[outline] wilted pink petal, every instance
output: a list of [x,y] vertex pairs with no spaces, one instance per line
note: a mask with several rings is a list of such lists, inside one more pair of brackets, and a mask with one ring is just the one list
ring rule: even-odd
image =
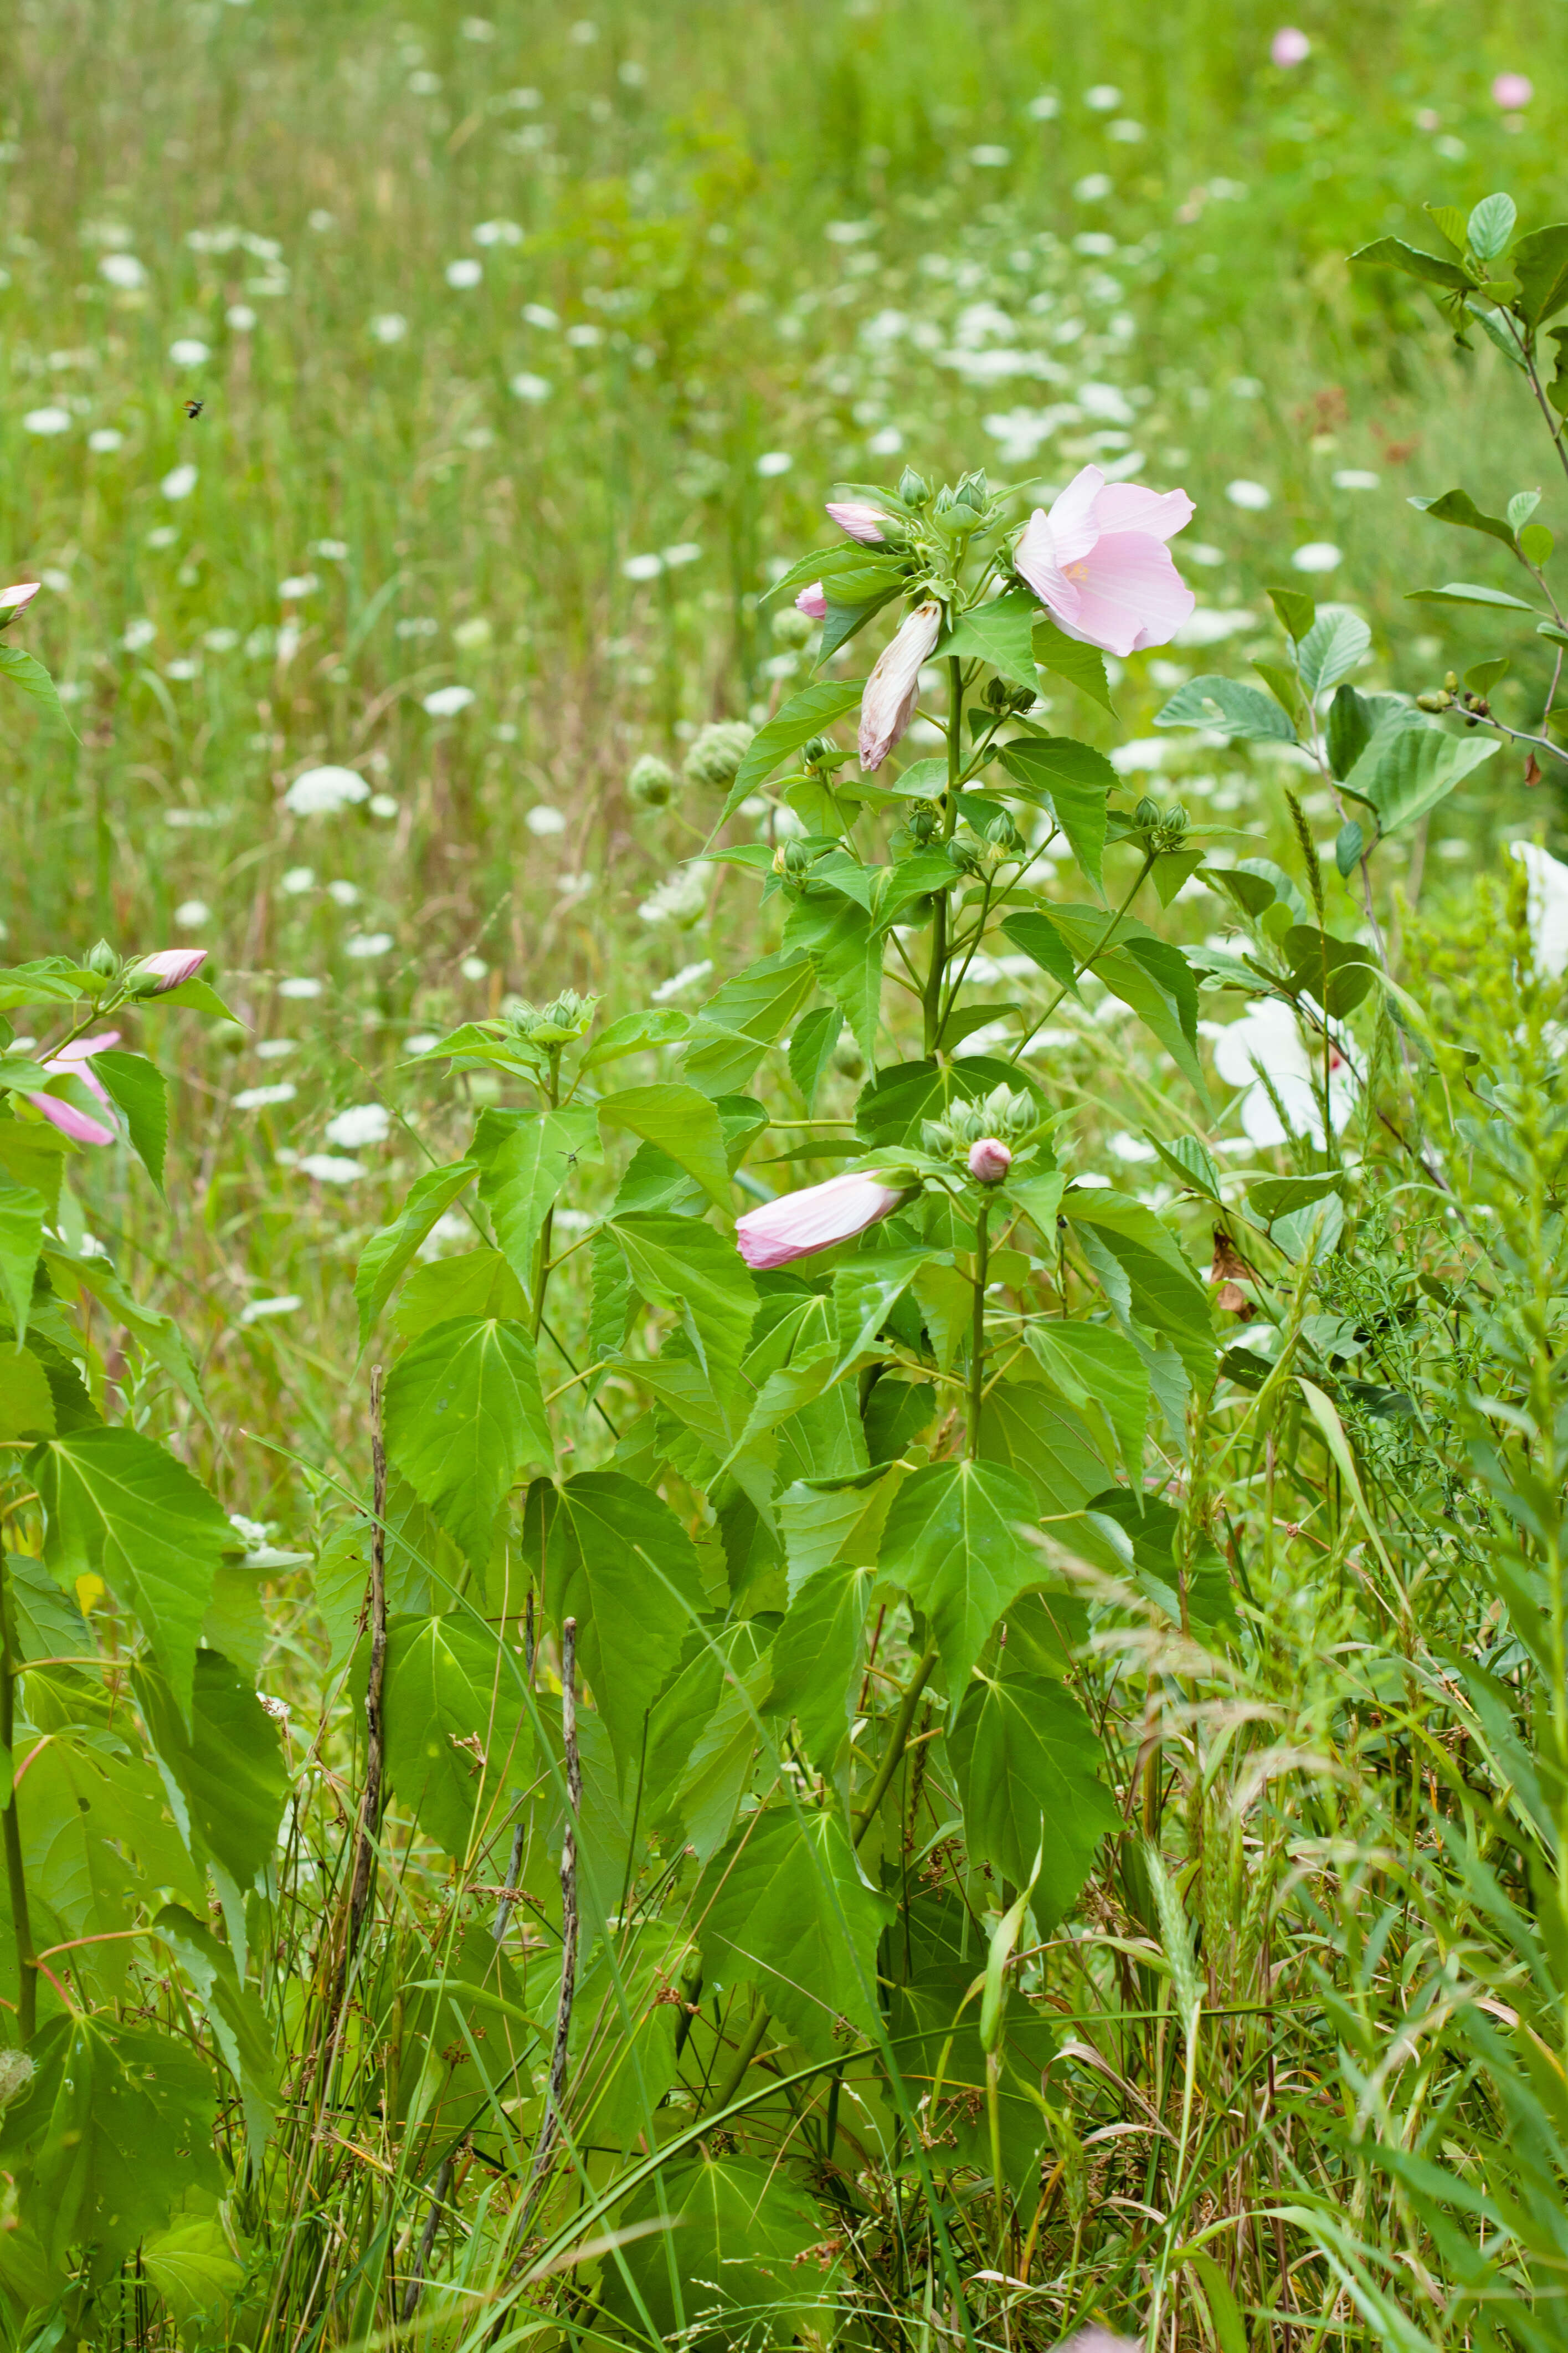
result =
[[906,1197],[905,1190],[886,1185],[872,1173],[848,1173],[783,1197],[742,1217],[736,1223],[736,1244],[748,1267],[773,1269],[849,1240],[889,1214]]
[[849,537],[863,544],[879,545],[885,543],[886,534],[884,525],[886,519],[878,509],[865,502],[827,502],[826,508],[828,517]]
[[906,618],[890,644],[883,650],[867,682],[860,712],[858,746],[861,766],[869,772],[879,766],[907,728],[918,700],[920,670],[937,642],[942,625],[942,610],[934,600],[918,606]]
[[46,1119],[76,1141],[100,1145],[111,1144],[116,1140],[112,1130],[62,1099],[45,1092],[29,1094],[26,1099]]
[[1531,101],[1534,94],[1533,84],[1528,77],[1516,72],[1504,72],[1496,77],[1491,85],[1491,96],[1500,108],[1511,111],[1522,109]]
[[823,583],[818,581],[811,584],[801,591],[795,600],[796,608],[814,621],[825,620],[826,613],[826,599]]
[[1282,26],[1275,32],[1270,44],[1270,57],[1276,67],[1289,69],[1301,64],[1310,53],[1310,43],[1307,36],[1296,26]]
[[25,610],[39,592],[41,583],[21,583],[0,590],[0,627]]
[[208,953],[205,948],[174,948],[147,955],[137,960],[131,978],[137,981],[151,976],[157,976],[158,985],[152,994],[162,994],[176,987],[195,975],[205,961]]
[[1107,484],[1100,468],[1083,468],[1047,512],[1036,509],[1015,550],[1014,566],[1068,635],[1119,656],[1166,642],[1194,608],[1195,598],[1178,575],[1164,543],[1192,517],[1192,501],[1181,490],[1161,494],[1133,484]]
[[985,1137],[978,1140],[972,1145],[968,1157],[969,1173],[977,1182],[989,1186],[1002,1183],[1012,1165],[1012,1151],[997,1138]]

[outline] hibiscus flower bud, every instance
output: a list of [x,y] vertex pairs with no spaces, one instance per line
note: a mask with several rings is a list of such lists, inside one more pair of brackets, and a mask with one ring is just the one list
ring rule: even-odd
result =
[[800,591],[795,601],[796,609],[813,622],[819,622],[826,617],[826,598],[824,585],[820,580],[811,584]]
[[975,1141],[969,1151],[968,1165],[970,1175],[980,1184],[990,1186],[1000,1184],[1005,1177],[1011,1166],[1013,1155],[1008,1146],[998,1139],[987,1136]]
[[129,991],[135,997],[148,997],[170,992],[195,975],[205,960],[208,952],[204,948],[163,950],[138,959],[129,977]]
[[890,1214],[907,1198],[906,1189],[889,1186],[873,1173],[847,1173],[783,1197],[742,1216],[736,1224],[736,1244],[746,1265],[761,1270],[778,1267],[847,1240]]
[[41,584],[35,582],[18,584],[0,590],[0,628],[4,628],[27,607],[39,592]]
[[847,536],[862,544],[875,546],[886,543],[888,520],[878,508],[862,501],[828,501],[826,507],[826,514]]

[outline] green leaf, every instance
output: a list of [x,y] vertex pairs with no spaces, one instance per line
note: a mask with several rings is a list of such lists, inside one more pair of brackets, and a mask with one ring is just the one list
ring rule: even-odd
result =
[[1345,781],[1370,739],[1380,728],[1395,724],[1418,727],[1426,723],[1416,708],[1391,695],[1363,696],[1353,686],[1342,683],[1335,692],[1328,715],[1326,733],[1331,769],[1337,781]]
[[1468,491],[1458,487],[1434,498],[1411,497],[1407,501],[1412,507],[1436,520],[1484,533],[1500,542],[1512,553],[1514,549],[1514,532],[1510,523],[1478,508]]
[[1148,1138],[1163,1163],[1183,1187],[1197,1192],[1216,1205],[1222,1205],[1219,1167],[1207,1148],[1196,1136],[1184,1135],[1165,1143],[1151,1134]]
[[942,1658],[950,1696],[961,1694],[992,1627],[1018,1593],[1042,1580],[1044,1557],[1017,1533],[1037,1516],[1035,1497],[1026,1479],[993,1461],[935,1462],[907,1478],[889,1512],[880,1567],[883,1577],[904,1590],[928,1619]]
[[1103,654],[1096,648],[1067,636],[1049,617],[1037,619],[1032,636],[1035,662],[1079,690],[1114,717]]
[[600,1154],[594,1110],[584,1106],[532,1113],[489,1107],[480,1114],[469,1155],[479,1166],[479,1198],[491,1218],[497,1241],[531,1299],[536,1276],[535,1255],[544,1222],[561,1190],[580,1164],[596,1161]]
[[261,1881],[275,1853],[279,1824],[289,1796],[289,1780],[279,1726],[258,1696],[222,1654],[205,1648],[196,1653],[188,1723],[163,1676],[142,1671],[135,1684],[153,1744],[165,1771],[184,1801],[187,1817],[181,1829],[196,1832],[192,1851],[209,1852],[244,1892]]
[[69,1004],[82,996],[96,1000],[105,987],[102,977],[65,957],[48,956],[0,971],[0,1009],[47,1004]]
[[31,1305],[34,1276],[41,1246],[43,1224],[48,1210],[42,1196],[28,1187],[0,1183],[0,1298],[8,1311],[17,1342],[25,1338]]
[[553,1446],[542,1397],[532,1339],[524,1323],[496,1319],[457,1318],[432,1327],[413,1343],[393,1369],[386,1385],[385,1426],[389,1459],[471,1562],[481,1566],[489,1554],[497,1511],[529,1461],[553,1463]]
[[986,1862],[1017,1887],[1029,1882],[1037,1852],[1043,1858],[1031,1901],[1041,1933],[1048,1936],[1071,1908],[1091,1868],[1100,1839],[1121,1828],[1121,1817],[1111,1795],[1098,1778],[1103,1754],[1082,1707],[1059,1681],[1037,1675],[1002,1676],[982,1673],[969,1683],[947,1740],[963,1809],[965,1843],[971,1857]]
[[679,1064],[682,1079],[711,1100],[746,1086],[765,1053],[814,994],[814,969],[808,958],[796,953],[767,955],[731,979],[702,1007]]
[[527,1316],[527,1296],[513,1270],[498,1250],[479,1249],[417,1267],[405,1283],[393,1321],[399,1337],[412,1341],[436,1324],[461,1317],[513,1320]]
[[1476,606],[1521,612],[1538,617],[1541,609],[1521,599],[1482,585],[1451,581],[1440,587],[1406,593],[1406,601]]
[[1299,588],[1270,586],[1267,591],[1279,621],[1292,642],[1298,644],[1306,638],[1313,624],[1316,613],[1316,601],[1311,593]]
[[1345,781],[1346,789],[1372,805],[1384,835],[1412,823],[1433,808],[1467,776],[1493,756],[1500,747],[1496,739],[1447,733],[1442,729],[1396,725],[1380,729],[1372,738]]
[[155,2292],[168,2306],[175,2323],[186,2328],[217,2307],[233,2302],[245,2281],[245,2269],[235,2254],[216,2217],[183,2221],[144,2241],[139,2253],[142,2265]]
[[689,1015],[675,1008],[650,1008],[630,1013],[611,1023],[590,1042],[579,1069],[583,1074],[636,1052],[650,1050],[683,1039],[689,1027]]
[[43,1122],[26,1123],[15,1119],[0,1119],[0,1175],[12,1185],[40,1196],[47,1219],[54,1220],[58,1207],[63,1161],[71,1147],[58,1130]]
[[38,1092],[47,1089],[57,1075],[26,1055],[3,1054],[0,1058],[0,1090],[26,1093]]
[[1532,231],[1519,240],[1510,264],[1519,285],[1518,310],[1531,329],[1538,328],[1568,301],[1568,223],[1555,223]]
[[1290,981],[1296,991],[1308,990],[1334,1019],[1342,1018],[1363,1000],[1373,985],[1375,970],[1374,953],[1358,942],[1340,939],[1311,925],[1292,926],[1280,944],[1290,967]]
[[698,2162],[666,2162],[621,2210],[620,2221],[629,2239],[604,2266],[603,2302],[616,2323],[616,2341],[700,2347],[827,2344],[835,2340],[839,2295],[835,2264],[813,2252],[822,2246],[824,2211],[778,2160],[742,2155],[710,2156],[705,2149]]
[[1360,821],[1349,820],[1341,828],[1335,838],[1334,857],[1336,869],[1343,879],[1348,879],[1358,864],[1365,849],[1365,836]]
[[1217,731],[1237,740],[1295,743],[1297,734],[1289,718],[1271,696],[1241,682],[1215,675],[1205,675],[1186,681],[1154,716],[1153,724],[1162,727],[1189,727]]
[[1371,647],[1371,629],[1358,615],[1342,609],[1327,611],[1318,617],[1297,650],[1301,683],[1309,694],[1314,696],[1340,684],[1364,659]]
[[712,1103],[694,1088],[668,1082],[623,1091],[601,1099],[596,1109],[601,1126],[625,1129],[657,1146],[690,1176],[722,1208],[730,1206],[731,1180],[719,1114]]
[[1001,926],[1005,936],[1055,982],[1078,995],[1078,968],[1073,954],[1044,907],[1006,915]]
[[205,978],[195,976],[178,985],[175,988],[161,992],[156,999],[143,1002],[143,1011],[152,1010],[154,1003],[159,1013],[166,1009],[184,1008],[196,1010],[213,1018],[237,1023],[238,1018]]
[[489,1814],[510,1781],[521,1778],[515,1753],[526,1718],[520,1662],[492,1630],[461,1611],[423,1620],[396,1619],[388,1627],[385,1699],[387,1778],[398,1799],[447,1852],[461,1861],[489,1824]]
[[1102,753],[1070,739],[1025,736],[1006,744],[1001,755],[1003,768],[1038,802],[1048,803],[1081,869],[1103,897],[1101,862],[1106,836],[1107,797],[1120,782],[1115,770]]
[[525,1525],[525,1549],[544,1577],[548,1611],[557,1624],[569,1615],[578,1619],[578,1656],[607,1728],[622,1782],[639,1752],[646,1713],[679,1661],[688,1630],[706,1607],[694,1548],[681,1523],[658,1495],[619,1472],[595,1472],[570,1478],[556,1491],[539,1482],[531,1491]]
[[134,1608],[154,1657],[189,1721],[198,1640],[221,1557],[237,1547],[235,1533],[220,1506],[181,1463],[153,1441],[126,1426],[81,1429],[45,1442],[28,1459],[46,1514],[45,1558],[60,1582],[68,1586],[83,1575],[96,1575]]
[[726,1414],[736,1404],[739,1374],[759,1301],[755,1284],[733,1241],[700,1221],[676,1216],[651,1215],[619,1218],[610,1229],[625,1254],[634,1286],[648,1302],[679,1311],[698,1362]]
[[1203,1381],[1212,1371],[1214,1352],[1209,1295],[1175,1239],[1149,1208],[1110,1190],[1075,1188],[1065,1196],[1064,1208],[1121,1321],[1130,1319],[1168,1335],[1192,1378]]
[[1016,588],[968,608],[937,643],[931,657],[934,661],[948,657],[982,659],[1016,686],[1033,691],[1037,687],[1037,673],[1033,648],[1033,632],[1040,618],[1039,604],[1026,589]]
[[199,1414],[210,1419],[187,1342],[171,1316],[153,1311],[134,1298],[104,1257],[79,1258],[46,1240],[42,1255],[57,1292],[67,1297],[74,1296],[77,1285],[95,1298],[127,1327],[145,1352],[169,1376]]
[[812,892],[797,899],[786,920],[784,937],[786,949],[804,948],[809,955],[819,985],[847,1019],[868,1062],[875,1064],[882,974],[883,940],[869,913],[836,893]]
[[109,1049],[90,1057],[90,1067],[124,1116],[131,1144],[161,1192],[168,1127],[166,1087],[162,1071],[145,1056]]
[[1539,571],[1549,562],[1554,551],[1555,542],[1552,533],[1543,524],[1531,522],[1524,525],[1519,533],[1519,548],[1525,560]]
[[440,1218],[449,1209],[479,1171],[476,1160],[468,1159],[426,1172],[416,1180],[396,1219],[372,1235],[360,1256],[354,1286],[359,1313],[359,1344],[362,1348],[395,1288]]
[[1468,292],[1473,281],[1467,271],[1458,265],[1391,236],[1379,238],[1350,255],[1352,265],[1391,267],[1425,282],[1437,284],[1454,291]]
[[893,1905],[863,1879],[843,1821],[831,1810],[796,1812],[781,1805],[751,1817],[709,1865],[694,1898],[708,1981],[730,1988],[746,1981],[810,2056],[831,2056],[841,2018],[868,2036],[878,2029],[876,1951],[879,1936],[893,1916]]
[[1248,2353],[1247,2333],[1236,2296],[1224,2271],[1211,2255],[1196,2251],[1187,2253],[1184,2259],[1194,2276],[1206,2308],[1219,2353]]
[[192,2192],[220,2195],[223,2188],[215,2146],[215,2090],[209,2067],[189,2042],[142,2025],[120,2025],[101,2015],[49,2018],[29,2048],[36,2070],[20,2094],[0,2113],[0,2165],[14,2177],[21,2215],[62,2273],[75,2250],[90,2244],[99,2265],[111,2264],[166,2221],[174,2206]]
[[1052,1385],[1077,1410],[1103,1411],[1114,1432],[1117,1446],[1131,1485],[1142,1490],[1145,1438],[1151,1401],[1150,1376],[1140,1354],[1123,1334],[1106,1325],[1052,1318],[1034,1318],[1025,1326],[1025,1341]]
[[42,664],[19,648],[0,644],[0,676],[7,677],[57,722],[74,743],[79,740],[66,715],[53,680]]
[[836,1005],[816,1008],[800,1021],[789,1043],[788,1062],[791,1077],[803,1096],[808,1113],[813,1110],[818,1088],[831,1065],[843,1028],[843,1015]]
[[0,1439],[43,1438],[54,1435],[57,1426],[54,1398],[44,1366],[25,1346],[0,1342]]
[[772,1651],[773,1683],[766,1704],[768,1712],[795,1718],[807,1757],[825,1772],[829,1772],[846,1735],[858,1698],[864,1634],[870,1590],[876,1580],[875,1567],[834,1561],[821,1567],[801,1584],[774,1638]]
[[863,1088],[856,1107],[857,1126],[870,1148],[918,1141],[920,1121],[941,1117],[953,1101],[971,1102],[1004,1083],[1032,1095],[1043,1120],[1049,1109],[1036,1082],[1019,1067],[986,1055],[970,1054],[953,1061],[921,1060],[888,1066]]
[[866,681],[840,683],[820,682],[808,686],[788,700],[773,718],[758,731],[738,769],[720,818],[721,825],[789,754],[859,705]]
[[1098,956],[1093,972],[1113,994],[1128,1004],[1158,1039],[1207,1109],[1207,1087],[1196,1052],[1196,1029],[1199,1003],[1196,979],[1181,951],[1171,944],[1150,937],[1132,937]]
[[234,1953],[183,1906],[168,1905],[159,1914],[153,1925],[196,1989],[222,2056],[241,2092],[253,2161],[259,2162],[277,2094],[277,2055],[270,2027],[258,1997],[243,1983]]
[[1505,252],[1512,237],[1517,220],[1517,209],[1512,199],[1505,193],[1494,193],[1480,200],[1470,212],[1467,227],[1468,243],[1479,259],[1491,261]]

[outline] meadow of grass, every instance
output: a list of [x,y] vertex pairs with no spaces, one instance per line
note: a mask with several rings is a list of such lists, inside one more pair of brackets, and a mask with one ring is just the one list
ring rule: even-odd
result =
[[[1310,56],[1286,70],[1268,56],[1276,18],[1257,5],[447,8],[16,1],[0,90],[0,575],[42,579],[25,636],[58,679],[75,741],[15,696],[0,709],[6,957],[204,944],[236,1022],[144,1008],[126,1021],[170,1071],[169,1211],[126,1154],[73,1161],[61,1228],[179,1319],[201,1366],[210,1426],[102,1322],[105,1391],[253,1523],[266,1615],[238,1613],[234,1646],[294,1710],[299,1775],[272,1910],[252,1915],[267,2016],[287,2053],[283,2123],[223,2207],[225,2301],[138,2270],[81,2325],[95,2343],[384,2342],[437,2280],[419,2327],[477,2348],[509,2273],[538,2084],[455,2140],[427,2057],[463,1939],[484,1940],[507,1841],[475,1838],[465,1880],[395,1818],[385,1921],[340,2012],[322,1923],[342,1890],[358,1695],[344,1679],[366,1577],[367,1365],[358,1346],[354,1268],[427,1166],[456,1160],[505,1081],[412,1059],[443,1030],[565,987],[695,1010],[725,974],[773,941],[745,876],[684,864],[710,831],[719,796],[643,807],[625,786],[644,754],[677,767],[703,723],[759,724],[807,674],[798,632],[759,605],[837,481],[991,477],[1058,488],[1087,459],[1160,487],[1181,482],[1198,506],[1177,548],[1200,608],[1174,643],[1113,666],[1115,722],[1049,681],[1044,716],[1178,794],[1222,848],[1323,852],[1335,922],[1359,912],[1340,893],[1324,780],[1258,748],[1152,733],[1155,711],[1194,673],[1279,657],[1268,589],[1284,583],[1351,606],[1373,631],[1363,686],[1433,684],[1491,646],[1411,586],[1455,575],[1503,585],[1502,551],[1463,555],[1407,503],[1461,480],[1493,509],[1542,480],[1542,443],[1486,342],[1458,354],[1398,284],[1351,275],[1344,257],[1507,185],[1528,220],[1567,210],[1557,158],[1568,114],[1552,5],[1313,6]],[[1279,1275],[1269,1311],[1288,1343],[1248,1370],[1244,1342],[1211,1426],[1152,1438],[1151,1479],[1212,1530],[1244,1599],[1245,1635],[1204,1649],[1183,1622],[1110,1612],[1080,1675],[1127,1830],[1074,1923],[1024,1958],[1036,2116],[1008,2109],[1007,2197],[991,2196],[981,2065],[918,2124],[873,2088],[773,2100],[742,2157],[810,2186],[741,2322],[639,2311],[591,2254],[585,2284],[513,2315],[518,2334],[586,2345],[636,2333],[714,2343],[1045,2344],[1079,2321],[1149,2324],[1153,2344],[1426,2348],[1561,2343],[1561,1941],[1553,1864],[1567,1735],[1557,1497],[1560,1287],[1555,994],[1532,975],[1510,836],[1556,832],[1561,797],[1516,759],[1382,852],[1379,912],[1429,1059],[1367,1017],[1367,1105],[1355,1251]],[[594,1814],[584,1837],[615,1881],[572,2051],[582,2116],[612,2118],[578,2185],[586,2203],[637,2104],[616,2073],[619,2036],[659,2037],[693,1979],[680,1909],[637,1823]],[[1200,1260],[1208,1209],[1174,1206],[1144,1129],[1169,1126],[1169,1071],[1095,992],[1054,1015],[1029,1066],[1070,1110],[1082,1164],[1170,1213]],[[542,1828],[511,1883],[531,1916],[486,2031],[523,2068],[512,2029],[552,2000],[555,1862]],[[651,2137],[724,2106],[741,2018],[698,2014],[671,2057]],[[626,1377],[556,1409],[579,1465],[605,1460]],[[940,1878],[945,1764],[894,1793]],[[1287,1364],[1321,1351],[1345,1421],[1279,1398]],[[1232,918],[1194,882],[1158,921],[1195,944]],[[293,786],[324,766],[363,778],[364,797],[312,811]],[[847,1049],[816,1109],[847,1119],[865,1064]],[[552,1303],[566,1331],[590,1314],[586,1250]],[[586,1233],[609,1187],[594,1173],[555,1217]],[[1224,1085],[1204,1134],[1223,1163],[1243,1107]],[[1465,1219],[1429,1197],[1433,1170],[1465,1166]],[[1532,1662],[1556,1712],[1521,1731]],[[1499,72],[1528,72],[1534,95],[1504,112]],[[1522,683],[1495,692],[1504,717],[1530,709]]]

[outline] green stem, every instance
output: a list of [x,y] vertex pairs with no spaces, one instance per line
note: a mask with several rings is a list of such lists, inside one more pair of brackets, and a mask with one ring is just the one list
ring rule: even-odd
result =
[[[1110,917],[1089,955],[1075,972],[1073,987],[1087,973],[1113,937],[1119,925],[1152,867],[1155,852],[1145,852],[1144,860],[1131,886]],[[1035,1035],[1052,1017],[1068,992],[1068,986],[1064,984],[1049,1005],[1020,1039],[1008,1059],[1015,1062],[1019,1059]]]
[[[32,2041],[37,2026],[37,1969],[31,1931],[16,1798],[14,1787],[4,1813],[4,1841],[7,1881],[18,1969],[17,2039],[24,2049]],[[15,1732],[15,1669],[13,1658],[9,1578],[4,1554],[0,1554],[0,1743],[11,1768]]]
[[984,1303],[989,1258],[988,1226],[990,1200],[982,1200],[977,1225],[969,1377],[969,1406],[965,1453],[970,1461],[978,1459],[984,1388]]
[[901,1762],[921,1694],[937,1662],[938,1653],[934,1645],[927,1650],[918,1663],[906,1688],[885,1755],[863,1807],[857,1810],[853,1836],[857,1848],[864,1838]]
[[715,2098],[710,2114],[721,2115],[728,2108],[738,2094],[742,2084],[762,2044],[770,2020],[766,2006],[759,2006],[753,2021]]
[[[947,961],[948,939],[948,902],[945,891],[937,894],[933,916],[931,953],[923,996],[923,1051],[928,1060],[936,1053],[943,1024],[942,987]],[[962,715],[963,693],[962,661],[956,658],[949,658],[950,690],[947,731],[948,781],[945,797],[943,839],[951,839],[956,826],[962,767]]]
[[[553,1227],[553,1207],[552,1203],[543,1219],[535,1250],[533,1271],[533,1308],[532,1334],[536,1342],[543,1321],[545,1301],[552,1267],[551,1256]],[[548,1103],[552,1111],[559,1103],[561,1049],[557,1047],[550,1050],[549,1061]]]

